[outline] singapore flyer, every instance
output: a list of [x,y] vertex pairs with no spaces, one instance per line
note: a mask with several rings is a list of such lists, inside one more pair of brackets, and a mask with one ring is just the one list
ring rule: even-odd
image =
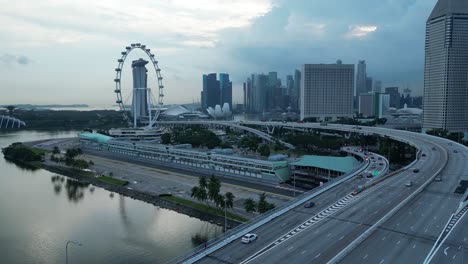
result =
[[[144,45],[137,42],[125,47],[125,51],[121,51],[121,57],[118,61],[118,65],[115,69],[116,75],[114,80],[115,86],[116,101],[123,115],[123,117],[130,127],[137,128],[153,128],[155,125],[163,105],[163,90],[164,88],[160,69],[154,53]],[[130,53],[135,50],[140,50],[144,52],[149,61],[143,59],[133,60],[131,65],[133,78],[133,88],[122,88],[122,74],[124,70],[124,65]],[[157,100],[148,86],[148,71],[146,67],[148,63],[153,64],[148,67],[154,70],[156,78],[155,84],[157,88]]]

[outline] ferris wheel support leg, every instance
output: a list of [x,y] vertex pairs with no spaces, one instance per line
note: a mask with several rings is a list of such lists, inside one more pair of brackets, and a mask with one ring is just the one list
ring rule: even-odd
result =
[[150,130],[153,126],[152,117],[151,100],[151,93],[150,88],[146,88],[147,106],[149,118],[149,122],[148,127]]

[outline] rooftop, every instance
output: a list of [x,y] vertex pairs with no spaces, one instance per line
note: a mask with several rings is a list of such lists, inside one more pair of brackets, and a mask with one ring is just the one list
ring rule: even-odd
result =
[[97,133],[83,132],[84,133],[80,133],[79,137],[82,138],[84,138],[93,141],[101,143],[105,143],[114,138],[112,138],[112,137]]
[[290,165],[296,166],[300,166],[315,167],[329,170],[338,171],[344,173],[348,173],[352,171],[361,164],[360,162],[353,157],[349,156],[343,157],[321,156],[314,156],[309,155],[301,157],[301,161],[294,162]]
[[431,20],[439,17],[444,15],[448,15],[456,13],[458,14],[462,13],[464,14],[468,14],[468,1],[466,0],[438,0],[438,1],[428,19],[429,20]]

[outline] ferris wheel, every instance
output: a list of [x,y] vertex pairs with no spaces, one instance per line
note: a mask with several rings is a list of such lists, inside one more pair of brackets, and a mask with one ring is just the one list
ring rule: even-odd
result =
[[[160,113],[163,103],[163,89],[164,87],[162,81],[161,70],[158,65],[158,62],[155,58],[155,54],[150,52],[152,51],[144,45],[139,43],[135,43],[125,47],[125,51],[121,51],[121,57],[118,61],[118,67],[115,68],[116,76],[114,80],[115,84],[116,103],[118,104],[124,119],[130,127],[136,128],[140,127],[153,128]],[[135,49],[143,51],[149,59],[149,62],[142,59],[132,62],[133,76],[133,89],[131,93],[129,89],[127,94],[123,91],[121,85],[123,66],[128,55]],[[150,62],[156,75],[157,81],[158,98],[156,100],[147,84],[147,71],[145,65]]]

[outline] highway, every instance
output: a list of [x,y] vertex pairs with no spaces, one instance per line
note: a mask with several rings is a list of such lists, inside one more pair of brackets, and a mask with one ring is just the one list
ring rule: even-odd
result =
[[[420,159],[410,168],[395,176],[358,195],[356,200],[329,215],[315,215],[324,209],[336,207],[336,202],[350,194],[345,192],[339,195],[334,194],[333,189],[316,198],[317,207],[307,209],[300,206],[260,227],[253,231],[259,237],[257,241],[246,245],[237,240],[210,254],[196,263],[325,263],[329,262],[354,263],[422,263],[426,257],[450,216],[457,208],[461,195],[452,193],[462,179],[468,179],[464,166],[468,153],[466,148],[447,144],[447,140],[409,132],[370,127],[356,129],[352,126],[330,125],[324,128],[330,130],[353,131],[360,133],[379,134],[395,138],[418,147],[421,151]],[[443,244],[442,249],[449,247],[445,252],[438,251],[434,257],[434,261],[445,258],[452,261],[462,258],[461,250],[467,247],[468,231],[458,226],[461,234],[459,238],[453,235]],[[325,129],[317,124],[302,124],[270,122],[254,122],[259,125],[299,127],[305,128],[312,127]],[[432,182],[437,171],[441,171],[442,182]],[[450,248],[454,249],[454,245],[458,245],[459,253],[451,252]],[[414,184],[409,187],[404,185],[410,180]],[[413,168],[419,168],[419,172],[415,173]],[[458,153],[453,152],[454,148],[458,148]]]

